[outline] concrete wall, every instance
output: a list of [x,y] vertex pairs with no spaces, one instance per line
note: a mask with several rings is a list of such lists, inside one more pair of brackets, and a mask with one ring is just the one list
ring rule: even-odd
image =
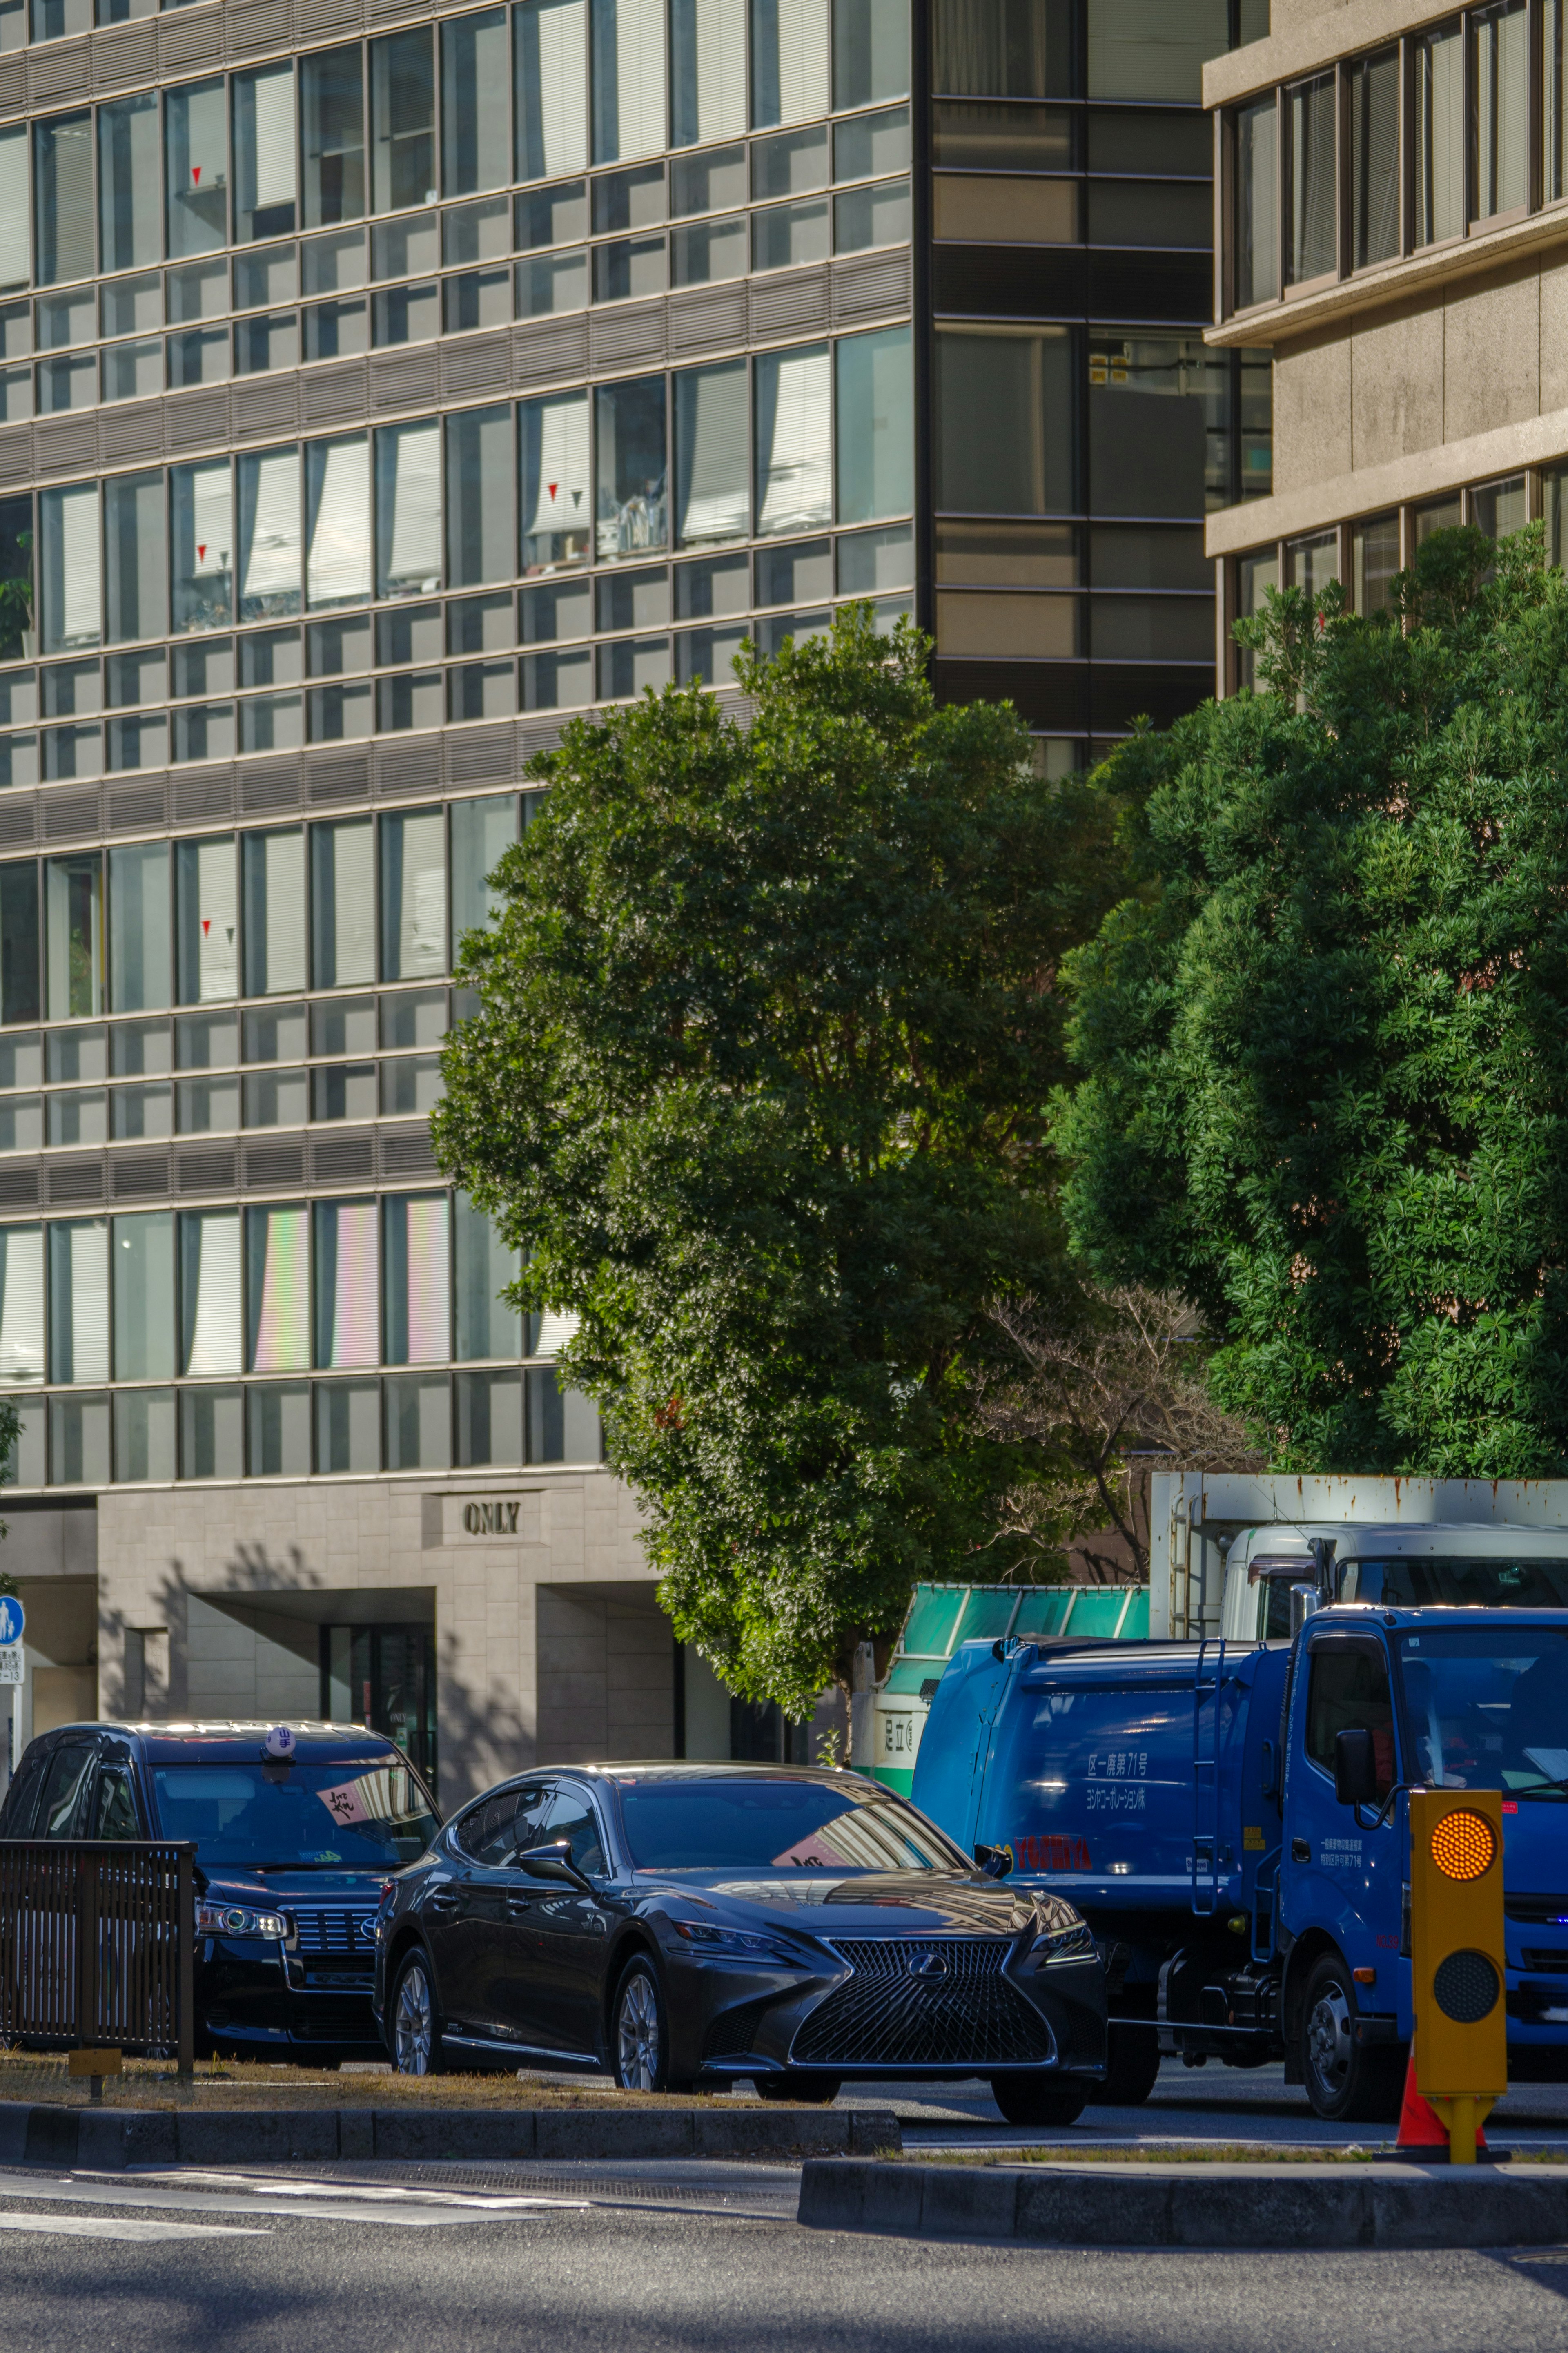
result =
[[[575,1754],[587,1754],[609,1737],[611,1697],[624,1729],[668,1751],[671,1685],[668,1629],[659,1618],[666,1663],[658,1664],[652,1583],[639,1543],[639,1515],[629,1492],[606,1471],[418,1482],[310,1483],[107,1492],[100,1499],[98,1649],[101,1713],[121,1714],[148,1659],[167,1649],[166,1713],[178,1719],[209,1704],[227,1715],[247,1692],[246,1713],[281,1713],[284,1694],[313,1714],[319,1704],[315,1620],[426,1616],[434,1603],[441,1794],[446,1808],[540,1757],[539,1693],[552,1679],[541,1671],[539,1587],[591,1588],[616,1605],[599,1623],[601,1709]],[[647,1611],[635,1606],[638,1588],[648,1590]]]
[[541,1586],[536,1588],[538,1701],[537,1744],[540,1759],[563,1763],[668,1758],[673,1755],[675,1649],[669,1620],[659,1608],[651,1584],[596,1591],[589,1586]]

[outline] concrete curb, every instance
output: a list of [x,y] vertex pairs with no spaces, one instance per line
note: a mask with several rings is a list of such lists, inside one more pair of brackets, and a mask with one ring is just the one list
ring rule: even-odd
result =
[[1173,2176],[1079,2169],[963,2168],[825,2158],[804,2164],[797,2219],[814,2227],[921,2237],[1005,2241],[1053,2245],[1243,2249],[1486,2247],[1551,2243],[1568,2240],[1568,2179],[1514,2172],[1368,2174],[1351,2168],[1284,2179],[1278,2173],[1194,2178],[1203,2168]]
[[285,2159],[321,2161],[336,2158],[622,2160],[773,2156],[784,2159],[831,2152],[868,2153],[902,2147],[900,2122],[890,2111],[731,2109],[714,2113],[686,2110],[477,2109],[150,2110],[0,2103],[0,2165],[114,2169],[150,2165],[248,2166]]

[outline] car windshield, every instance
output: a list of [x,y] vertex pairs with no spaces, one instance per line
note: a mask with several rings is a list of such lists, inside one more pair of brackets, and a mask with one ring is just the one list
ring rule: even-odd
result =
[[359,1759],[331,1763],[200,1762],[158,1765],[152,1768],[160,1825],[164,1838],[196,1841],[203,1866],[385,1868],[412,1862],[426,1851],[440,1826],[421,1787],[405,1766]]
[[1413,1755],[1410,1778],[1445,1788],[1491,1788],[1523,1794],[1550,1791],[1550,1784],[1568,1779],[1568,1630],[1537,1626],[1495,1624],[1463,1630],[1424,1630],[1401,1637],[1401,1651],[1405,1715]]
[[963,1857],[935,1829],[891,1796],[874,1798],[820,1781],[781,1775],[702,1778],[616,1776],[628,1844],[635,1866],[647,1870],[814,1869],[921,1872],[964,1868]]
[[1457,1606],[1552,1609],[1568,1608],[1568,1559],[1423,1556],[1346,1561],[1341,1580],[1340,1599],[1399,1607]]

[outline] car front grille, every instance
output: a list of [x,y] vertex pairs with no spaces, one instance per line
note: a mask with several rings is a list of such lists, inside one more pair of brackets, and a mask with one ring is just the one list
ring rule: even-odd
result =
[[753,2051],[757,2031],[767,2004],[764,2000],[757,2000],[737,2005],[721,2013],[710,2022],[704,2037],[703,2056],[705,2062],[747,2056]]
[[296,1932],[294,1947],[301,1956],[353,1958],[363,1969],[371,1968],[376,1948],[371,1933],[375,1912],[342,1908],[305,1910],[291,1906],[290,1915]]
[[[1003,1974],[1012,1944],[1004,1938],[834,1938],[833,1947],[854,1972],[808,2015],[795,2038],[791,2061],[801,2065],[968,2065],[977,2069],[1049,2062],[1056,2051],[1048,2025]],[[940,1960],[942,1975],[921,1976],[911,1969],[924,1960]]]

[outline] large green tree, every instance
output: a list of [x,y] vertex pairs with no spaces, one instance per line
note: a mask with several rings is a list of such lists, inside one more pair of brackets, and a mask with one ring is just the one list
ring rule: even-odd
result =
[[1473,531],[1436,534],[1381,617],[1352,617],[1335,587],[1315,603],[1289,593],[1239,633],[1254,646],[1263,691],[1208,705],[1162,736],[1134,741],[1116,763],[1137,815],[1131,849],[1141,884],[1068,966],[1079,1085],[1058,1100],[1054,1138],[1073,1166],[1065,1198],[1076,1240],[1102,1275],[1175,1289],[1197,1304],[1219,1346],[1210,1369],[1216,1398],[1267,1436],[1277,1461],[1292,1467],[1506,1477],[1563,1472],[1568,1440],[1568,581],[1543,565],[1539,527],[1496,550]]
[[435,1141],[443,1166],[527,1255],[521,1301],[580,1316],[561,1374],[601,1402],[609,1459],[634,1484],[647,1510],[646,1541],[676,1626],[742,1693],[805,1715],[825,1682],[847,1679],[856,1641],[896,1630],[917,1577],[961,1575],[998,1530],[1016,1454],[978,1431],[973,1412],[976,1367],[1000,1343],[987,1303],[1060,1284],[1060,1229],[1042,1125],[1050,1088],[1065,1071],[1056,968],[1118,894],[1111,804],[1085,783],[1048,784],[1031,768],[1026,731],[1007,706],[937,707],[925,674],[929,644],[906,624],[889,641],[859,607],[841,617],[831,638],[737,665],[755,713],[743,730],[703,691],[669,691],[601,719],[574,722],[533,773],[550,783],[540,814],[500,870],[503,910],[462,957],[483,1009],[449,1041]]

